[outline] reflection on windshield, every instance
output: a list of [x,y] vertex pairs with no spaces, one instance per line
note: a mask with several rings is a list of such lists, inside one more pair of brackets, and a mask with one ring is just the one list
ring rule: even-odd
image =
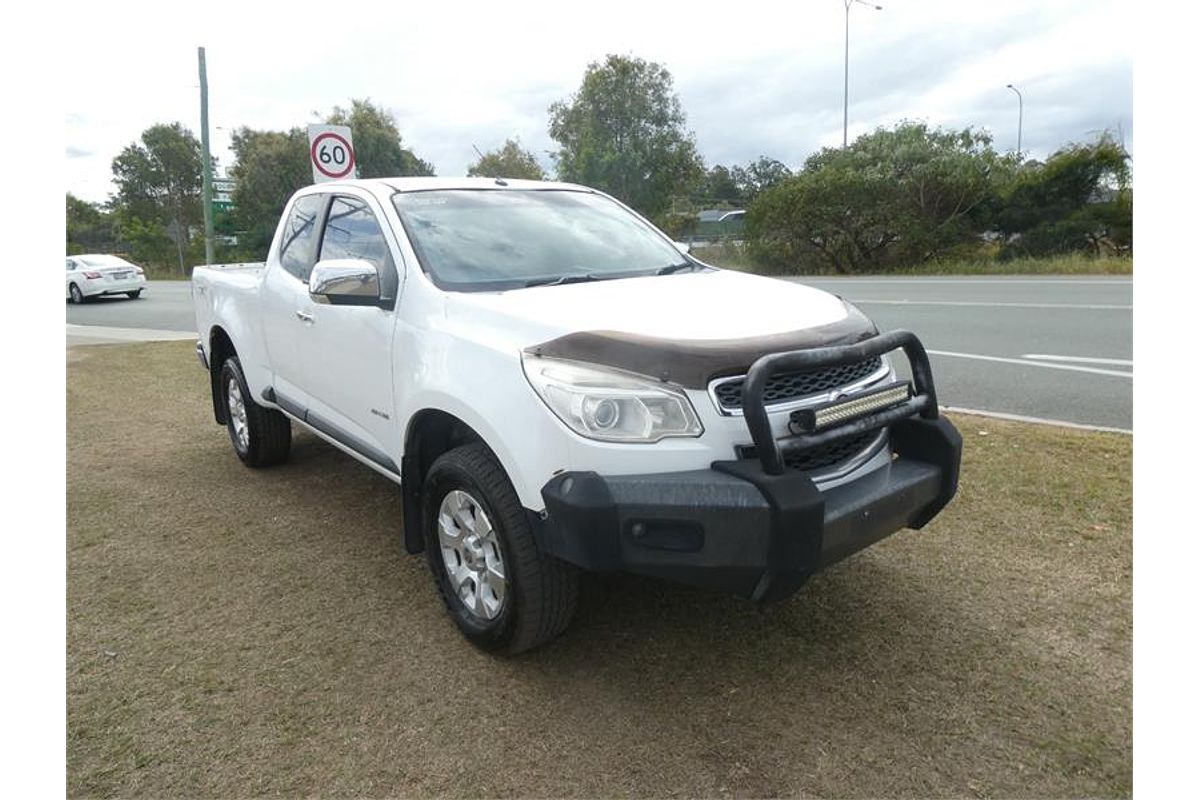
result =
[[392,199],[425,270],[444,288],[464,290],[491,290],[656,273],[686,260],[673,244],[616,203],[600,195],[572,190],[450,190],[397,193]]

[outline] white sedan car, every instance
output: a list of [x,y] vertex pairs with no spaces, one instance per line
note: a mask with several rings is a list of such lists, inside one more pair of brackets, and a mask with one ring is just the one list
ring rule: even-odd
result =
[[142,268],[116,256],[100,254],[86,254],[66,257],[66,296],[73,303],[80,303],[90,297],[105,295],[124,294],[133,299],[138,298],[146,285],[146,278]]

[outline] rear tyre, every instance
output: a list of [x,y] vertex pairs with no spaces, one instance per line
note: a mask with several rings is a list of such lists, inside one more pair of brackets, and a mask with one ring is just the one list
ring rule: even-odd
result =
[[138,299],[140,296],[142,291],[141,289],[125,293],[131,299]]
[[235,451],[242,462],[251,467],[258,468],[271,466],[285,461],[290,453],[291,435],[290,420],[279,411],[261,406],[255,402],[246,383],[238,358],[234,355],[223,362],[220,375],[220,383],[227,428]]
[[424,482],[423,527],[427,557],[438,591],[455,624],[467,639],[484,650],[515,654],[534,648],[556,637],[567,627],[575,610],[578,594],[578,569],[539,551],[523,507],[505,472],[486,445],[476,443],[453,449],[435,460]]
[[70,301],[74,304],[81,304],[84,300],[84,296],[77,284],[71,283],[69,287]]

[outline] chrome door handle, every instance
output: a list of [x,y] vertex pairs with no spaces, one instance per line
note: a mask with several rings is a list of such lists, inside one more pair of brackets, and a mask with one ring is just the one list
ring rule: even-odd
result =
[[313,321],[313,316],[302,311],[298,310],[295,313],[298,319],[303,322],[312,323]]

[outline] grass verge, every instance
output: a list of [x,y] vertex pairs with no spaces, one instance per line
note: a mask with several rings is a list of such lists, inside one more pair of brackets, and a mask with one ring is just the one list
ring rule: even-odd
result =
[[[1033,258],[1024,258],[1002,261],[992,258],[960,259],[928,262],[907,268],[892,270],[885,273],[865,272],[856,275],[1050,275],[1133,275],[1133,258],[1112,256],[1096,257],[1078,254],[1060,256]],[[723,243],[711,246],[694,248],[693,254],[704,262],[723,268],[763,274],[768,274],[747,255],[744,245]],[[835,276],[834,271],[781,273],[772,269],[769,274],[822,275]]]
[[423,560],[403,554],[397,535],[401,500],[395,486],[315,438],[299,433],[290,463],[264,472],[242,468],[212,418],[206,383],[187,342],[79,348],[68,352],[68,509],[67,773],[70,796],[432,795],[469,796],[1128,796],[1131,791],[1131,437],[959,417],[966,445],[960,496],[928,529],[898,534],[818,576],[790,601],[761,609],[740,600],[627,577],[593,581],[574,627],[549,647],[509,661],[484,655],[462,641],[439,605]]

